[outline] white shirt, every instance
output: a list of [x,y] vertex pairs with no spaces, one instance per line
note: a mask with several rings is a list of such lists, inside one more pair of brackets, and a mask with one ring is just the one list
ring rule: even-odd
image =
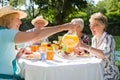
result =
[[115,63],[115,53],[114,55],[115,49],[115,41],[112,35],[110,35],[105,32],[104,32],[101,37],[100,37],[98,42],[96,42],[96,38],[95,35],[92,39],[92,47],[102,50],[106,57],[106,61],[104,61],[105,72],[104,76],[105,74],[105,80],[109,79],[114,80],[118,80],[118,79],[114,77],[117,76],[119,72],[118,68]]

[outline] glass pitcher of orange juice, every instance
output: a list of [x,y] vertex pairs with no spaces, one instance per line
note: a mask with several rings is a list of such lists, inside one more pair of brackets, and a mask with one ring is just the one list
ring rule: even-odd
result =
[[68,47],[74,47],[78,44],[79,40],[79,39],[75,32],[71,33],[68,33],[63,36],[62,40],[63,44],[67,46]]

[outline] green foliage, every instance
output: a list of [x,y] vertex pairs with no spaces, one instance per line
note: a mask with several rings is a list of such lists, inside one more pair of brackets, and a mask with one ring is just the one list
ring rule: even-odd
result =
[[116,61],[117,66],[118,66],[120,72],[120,61]]
[[[78,11],[74,11],[74,12],[70,14],[67,16],[66,17],[65,21],[67,22],[72,20],[74,18],[81,18],[86,19],[87,15],[85,12]],[[74,14],[74,15],[73,16],[73,14]]]
[[17,7],[18,5],[21,6],[25,3],[25,0],[10,0],[9,3],[11,5]]
[[41,14],[43,15],[45,19],[49,21],[49,26],[52,22],[53,24],[55,19],[54,15],[54,11],[52,9],[48,8],[49,11],[45,12],[47,13]]
[[105,7],[107,6],[105,6],[106,4],[101,1],[96,5],[95,9],[94,7],[94,12],[99,12],[106,13],[107,12]]
[[114,10],[116,11],[112,11],[105,14],[110,18],[119,17],[120,17],[120,10]]
[[120,36],[114,36],[114,37],[116,44],[116,50],[119,51],[120,51]]
[[20,27],[20,31],[25,31],[34,27],[33,26],[31,23],[31,20],[27,19],[23,19],[22,22],[23,23]]
[[106,15],[108,18],[108,23],[109,21],[108,25],[107,32],[111,33],[111,34],[120,36],[119,32],[120,28],[119,24],[120,26],[120,19],[119,21],[120,15],[120,10],[115,10],[117,11],[107,12]]

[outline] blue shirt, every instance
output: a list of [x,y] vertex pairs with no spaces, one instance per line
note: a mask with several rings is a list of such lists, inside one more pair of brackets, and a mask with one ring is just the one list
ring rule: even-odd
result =
[[19,30],[12,30],[5,28],[0,27],[0,74],[11,74],[12,76],[13,72],[13,68],[12,64],[13,58],[14,60],[16,56],[15,49],[15,45],[14,40],[15,36],[18,31]]

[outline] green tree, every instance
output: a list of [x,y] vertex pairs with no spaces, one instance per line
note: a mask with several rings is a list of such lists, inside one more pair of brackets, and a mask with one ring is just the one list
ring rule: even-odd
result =
[[[27,11],[30,18],[33,18],[39,15],[40,15],[40,14],[45,16],[47,14],[51,14],[51,12],[53,17],[54,15],[54,18],[53,19],[55,24],[59,24],[64,23],[64,21],[66,17],[67,16],[77,10],[77,9],[80,10],[84,7],[86,6],[87,2],[84,0],[69,0],[71,1],[67,0],[26,0],[28,1],[24,0],[11,0],[10,3],[10,5],[16,6],[20,5],[18,6],[24,6]],[[37,8],[34,7],[37,6]],[[24,3],[26,4],[23,4]]]

